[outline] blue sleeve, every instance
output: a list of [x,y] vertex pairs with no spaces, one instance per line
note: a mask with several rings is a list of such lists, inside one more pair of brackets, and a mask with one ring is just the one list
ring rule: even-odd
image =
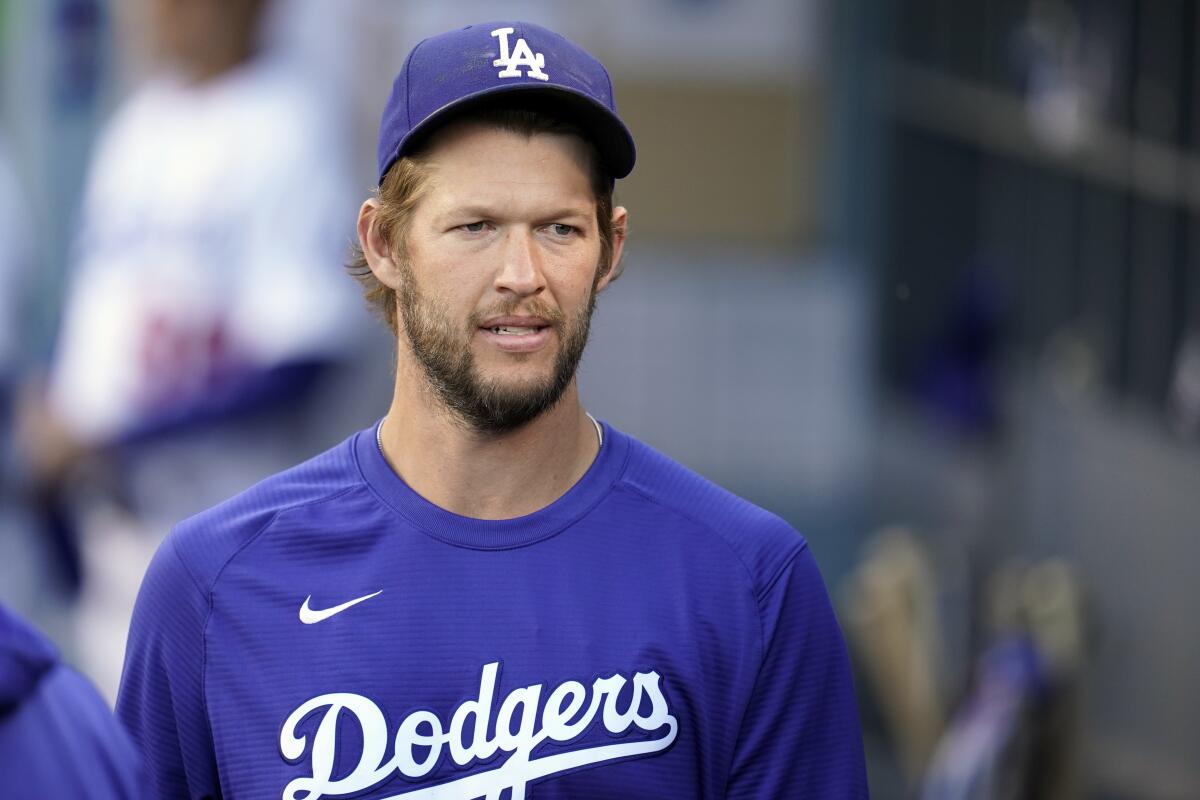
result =
[[320,360],[307,360],[291,362],[242,374],[191,398],[187,402],[169,407],[138,422],[135,428],[122,434],[117,444],[127,448],[163,436],[190,430],[213,422],[255,413],[283,404],[294,404],[297,398],[306,396],[331,367],[331,362]]
[[824,800],[865,799],[868,795],[861,732],[847,651],[815,561],[806,546],[787,564],[761,597],[764,654],[735,748],[727,799],[812,797]]
[[3,778],[4,796],[7,800],[30,800],[46,798],[78,798],[82,800],[135,800],[142,797],[139,760],[132,744],[92,685],[72,669],[59,663],[42,678],[34,694],[13,713],[0,719],[0,774]]
[[151,561],[139,593],[132,620],[116,710],[140,752],[148,775],[151,798],[218,798],[220,794],[212,735],[206,709],[203,680],[204,660],[204,630],[209,608],[207,596],[182,560],[170,535]]

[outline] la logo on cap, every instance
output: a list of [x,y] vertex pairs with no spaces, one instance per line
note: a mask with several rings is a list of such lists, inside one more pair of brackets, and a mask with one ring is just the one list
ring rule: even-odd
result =
[[548,82],[549,76],[541,70],[545,65],[543,53],[534,54],[523,36],[517,39],[516,44],[510,54],[509,36],[515,29],[511,27],[505,27],[491,31],[491,37],[498,37],[500,46],[500,58],[493,60],[493,65],[506,67],[497,74],[499,78],[523,77],[519,67],[526,67],[525,76]]

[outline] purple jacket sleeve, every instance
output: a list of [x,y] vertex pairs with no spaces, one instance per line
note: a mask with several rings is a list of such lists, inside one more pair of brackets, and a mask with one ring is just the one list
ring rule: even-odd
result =
[[780,573],[762,595],[764,656],[737,742],[727,794],[727,799],[812,797],[824,800],[865,799],[868,795],[860,724],[846,648],[821,577],[809,550],[805,547]]
[[142,797],[142,775],[138,756],[130,740],[89,680],[59,661],[58,651],[42,634],[0,605],[0,794],[7,800],[44,800],[48,798],[70,798],[74,800],[134,800]]
[[148,775],[151,798],[220,798],[214,749],[204,696],[204,627],[208,612],[208,598],[178,554],[170,536],[157,551],[143,581],[133,615],[116,710],[141,753]]

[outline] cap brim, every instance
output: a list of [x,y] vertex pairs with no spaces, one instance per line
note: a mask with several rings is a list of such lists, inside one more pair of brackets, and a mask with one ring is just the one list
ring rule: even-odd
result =
[[592,98],[568,87],[522,83],[509,86],[497,86],[459,98],[430,114],[409,132],[399,143],[396,152],[382,171],[380,180],[395,161],[418,150],[435,130],[469,110],[478,108],[515,106],[523,108],[541,109],[564,116],[576,122],[597,148],[606,170],[613,179],[625,178],[632,170],[637,156],[632,135],[615,113]]

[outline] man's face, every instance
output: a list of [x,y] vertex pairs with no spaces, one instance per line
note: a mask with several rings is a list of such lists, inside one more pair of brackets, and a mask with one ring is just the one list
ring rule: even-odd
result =
[[601,245],[584,146],[573,137],[544,134],[529,136],[469,124],[447,130],[427,155],[431,184],[414,211],[408,231],[406,257],[398,265],[400,278],[397,292],[403,337],[441,401],[476,431],[496,433],[514,430],[552,407],[571,383],[586,344],[596,294],[607,282],[609,271],[600,264]]

